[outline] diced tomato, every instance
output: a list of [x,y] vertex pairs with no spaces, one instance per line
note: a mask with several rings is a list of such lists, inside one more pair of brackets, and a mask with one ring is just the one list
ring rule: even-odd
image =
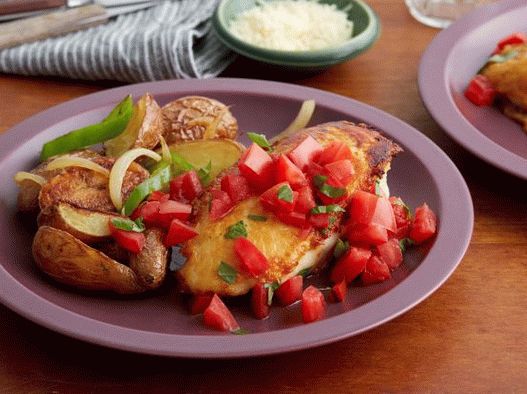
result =
[[349,206],[350,222],[355,224],[376,225],[380,226],[394,233],[397,231],[397,227],[393,210],[391,203],[387,198],[377,196],[371,193],[362,191],[358,191],[353,194]]
[[247,198],[250,194],[250,188],[246,178],[240,175],[232,174],[228,174],[222,178],[221,183],[221,190],[227,193],[231,200],[233,204],[234,204]]
[[347,292],[347,284],[345,280],[343,280],[338,283],[332,286],[331,293],[330,298],[331,296],[331,301],[336,302],[341,302],[345,299]]
[[159,207],[157,224],[164,228],[169,227],[173,219],[187,220],[190,216],[192,211],[192,206],[181,202],[172,200],[169,200],[164,202],[160,203]]
[[437,222],[436,216],[426,203],[421,206],[415,209],[415,216],[411,228],[409,236],[416,244],[420,244],[434,236],[436,232]]
[[349,148],[346,143],[338,141],[334,141],[324,148],[324,150],[316,157],[315,161],[322,166],[336,161],[343,160],[348,160],[352,158],[352,154]]
[[295,207],[295,211],[302,213],[307,213],[316,206],[312,190],[308,185],[298,190],[298,198]]
[[193,315],[200,314],[204,312],[205,310],[209,305],[213,297],[213,294],[197,294],[192,297],[192,298],[190,306],[190,313]]
[[308,323],[323,319],[326,313],[326,303],[323,295],[320,290],[315,287],[311,285],[304,290],[302,294],[302,316],[304,323]]
[[526,43],[527,41],[527,36],[524,34],[520,32],[509,35],[498,42],[496,50],[499,52],[500,51],[506,46],[508,45],[512,45]]
[[148,201],[143,203],[132,213],[131,218],[132,220],[136,220],[137,218],[142,217],[145,224],[149,226],[153,226],[157,224],[159,219],[159,213],[160,201]]
[[303,278],[301,275],[297,275],[282,283],[275,293],[277,298],[281,305],[286,306],[291,304],[301,299],[302,295],[303,285]]
[[267,259],[251,241],[243,237],[239,237],[234,240],[234,251],[239,260],[244,271],[255,277],[256,277],[264,273],[269,268],[269,263]]
[[350,243],[355,244],[372,246],[375,245],[379,245],[387,241],[388,237],[387,230],[383,227],[379,225],[375,224],[354,224],[352,223],[347,226],[346,230],[346,236]]
[[122,230],[115,227],[110,220],[109,225],[111,234],[119,246],[135,254],[139,253],[143,249],[145,242],[145,237],[143,233]]
[[324,167],[313,160],[310,164],[309,162],[308,168],[305,171],[308,177],[308,179],[312,179],[317,175],[324,175],[325,171],[326,171]]
[[276,176],[275,181],[279,183],[282,182],[288,182],[291,186],[295,190],[307,185],[308,183],[307,179],[300,169],[285,155],[280,155],[276,164]]
[[364,248],[352,247],[337,261],[330,274],[330,279],[334,284],[344,280],[348,283],[350,283],[364,271],[367,263],[372,254],[370,250]]
[[148,201],[157,201],[162,202],[167,201],[170,199],[170,195],[167,193],[166,193],[159,191],[153,191],[148,197]]
[[397,229],[396,234],[396,238],[402,239],[407,237],[410,229],[411,217],[409,210],[405,206],[403,201],[398,197],[392,197],[388,198],[393,208]]
[[300,228],[304,229],[311,228],[311,226],[307,219],[305,214],[298,212],[294,211],[292,212],[276,212],[275,214],[283,223]]
[[259,146],[257,144],[253,143],[249,148],[242,156],[238,163],[238,167],[240,172],[247,180],[251,186],[258,190],[264,190],[270,187],[274,182],[274,164],[273,160],[269,154]]
[[330,215],[326,213],[321,213],[323,214],[314,214],[309,216],[309,223],[313,225],[314,227],[319,229],[328,228],[330,224]]
[[471,80],[464,93],[466,98],[474,104],[478,106],[490,106],[493,102],[495,98],[496,94],[496,90],[492,85],[490,81],[486,76],[478,74]]
[[[260,201],[265,208],[274,212],[290,212],[294,209],[296,202],[298,198],[298,192],[292,190],[288,182],[283,182],[275,185],[260,195]],[[288,188],[292,196],[290,201],[279,197],[280,190],[284,188]]]
[[215,293],[211,301],[208,306],[205,310],[203,314],[204,324],[209,327],[221,331],[234,331],[240,328],[238,323],[230,311],[218,296]]
[[173,200],[187,202],[191,202],[201,194],[203,190],[200,180],[196,172],[192,170],[193,171],[188,171],[174,178],[170,183],[170,196]]
[[398,267],[402,263],[403,259],[403,255],[398,240],[393,238],[387,241],[387,242],[380,245],[377,245],[375,250],[376,254],[383,262],[387,264],[390,269],[394,269]]
[[344,192],[341,196],[337,197],[330,197],[323,193],[319,190],[317,190],[317,195],[324,205],[338,204],[342,203],[347,200],[349,195],[344,185],[339,182],[335,179],[330,177],[326,181],[325,183],[333,187],[344,190]]
[[355,172],[352,162],[347,159],[345,160],[339,160],[325,165],[324,167],[328,175],[342,185],[346,186],[353,180]]
[[164,245],[168,247],[187,241],[198,235],[198,232],[192,227],[184,223],[177,219],[173,219],[170,225],[167,233],[164,239]]
[[387,264],[380,259],[376,256],[372,256],[368,261],[365,271],[362,273],[361,278],[362,282],[367,285],[370,284],[381,282],[391,277],[390,270]]
[[216,189],[212,189],[211,192],[210,215],[211,220],[214,221],[219,219],[223,217],[232,210],[233,206],[234,206],[228,194],[222,190]]
[[268,316],[270,312],[270,308],[268,304],[268,290],[263,283],[258,283],[253,287],[251,295],[251,301],[252,311],[254,315],[257,319],[264,319]]
[[298,234],[298,238],[301,240],[306,240],[313,230],[313,227],[309,226],[309,227],[302,227]]
[[312,137],[309,134],[304,140],[297,145],[288,155],[292,162],[299,168],[303,171],[305,171],[310,163],[317,154],[323,150],[323,147]]

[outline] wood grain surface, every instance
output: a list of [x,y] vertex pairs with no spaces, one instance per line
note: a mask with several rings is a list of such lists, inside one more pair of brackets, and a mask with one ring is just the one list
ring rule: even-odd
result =
[[[453,158],[467,180],[475,205],[475,229],[469,249],[461,264],[448,281],[429,298],[405,314],[375,329],[343,341],[310,350],[261,358],[220,361],[183,360],[137,355],[99,347],[65,337],[37,326],[0,305],[0,392],[58,392],[62,393],[115,392],[263,393],[432,392],[527,392],[527,183],[493,168],[457,146],[430,117],[419,98],[416,79],[420,56],[438,31],[421,25],[409,16],[402,0],[369,0],[382,20],[382,35],[373,48],[360,57],[315,76],[287,76],[256,67],[249,61],[238,59],[224,75],[287,80],[293,83],[322,89],[363,101],[399,117],[430,137]],[[112,83],[93,83],[46,78],[29,78],[0,74],[0,132],[31,115],[72,98],[116,85]]]

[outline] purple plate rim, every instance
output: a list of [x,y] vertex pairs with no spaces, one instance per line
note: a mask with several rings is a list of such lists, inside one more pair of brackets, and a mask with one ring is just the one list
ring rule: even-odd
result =
[[451,138],[478,157],[496,167],[520,178],[527,179],[527,160],[510,151],[493,141],[482,133],[468,121],[458,109],[450,93],[446,72],[451,49],[461,37],[504,13],[513,11],[523,8],[527,11],[527,4],[522,0],[510,0],[496,3],[477,9],[454,23],[448,28],[440,32],[429,45],[421,59],[418,72],[418,85],[420,94],[424,104],[431,115]]
[[360,333],[378,326],[402,314],[425,299],[444,283],[457,267],[465,253],[471,239],[474,215],[472,202],[468,188],[461,174],[446,154],[429,139],[417,130],[400,120],[378,109],[345,97],[315,89],[283,83],[244,79],[219,78],[210,80],[171,80],[123,86],[91,94],[60,104],[23,121],[0,136],[0,165],[16,148],[17,143],[29,140],[34,134],[34,130],[45,129],[61,119],[76,115],[90,108],[113,104],[128,94],[139,95],[149,91],[155,96],[176,94],[180,91],[192,90],[196,94],[217,93],[221,92],[272,96],[302,101],[307,97],[315,99],[318,104],[350,115],[375,126],[404,145],[407,151],[413,152],[435,181],[441,204],[440,230],[432,248],[417,268],[403,281],[386,293],[358,308],[318,322],[279,330],[242,336],[226,335],[186,335],[157,333],[121,327],[86,317],[51,303],[25,288],[0,265],[0,301],[9,308],[28,319],[49,329],[80,340],[117,349],[152,355],[197,358],[233,358],[274,354],[310,348],[334,342]]

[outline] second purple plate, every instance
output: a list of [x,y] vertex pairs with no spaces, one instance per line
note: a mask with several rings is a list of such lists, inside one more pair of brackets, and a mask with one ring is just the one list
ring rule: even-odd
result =
[[[421,133],[399,120],[383,112],[353,100],[318,90],[280,83],[235,79],[167,81],[126,86],[93,94],[56,106],[21,123],[0,137],[0,172],[6,181],[0,191],[0,235],[0,301],[23,316],[50,329],[92,343],[125,350],[156,355],[207,358],[228,358],[271,354],[307,348],[333,342],[373,328],[401,314],[420,302],[438,288],[450,275],[462,259],[470,240],[473,223],[473,207],[467,187],[461,175],[447,156]],[[352,287],[344,303],[329,304],[327,319],[310,324],[302,324],[298,304],[288,308],[273,307],[270,319],[260,321],[252,318],[245,302],[234,303],[233,308],[240,325],[251,333],[242,336],[218,333],[204,327],[199,316],[190,316],[173,286],[166,286],[158,292],[130,299],[86,294],[56,286],[36,269],[32,260],[30,248],[33,232],[22,225],[20,215],[16,214],[17,186],[10,180],[17,171],[30,169],[36,162],[43,143],[72,129],[99,121],[123,96],[131,94],[136,98],[146,92],[151,92],[161,104],[185,95],[199,95],[213,97],[229,105],[243,131],[264,132],[270,137],[283,129],[296,114],[303,100],[314,99],[318,105],[311,124],[346,119],[368,123],[398,142],[406,150],[394,160],[388,179],[392,193],[403,197],[408,204],[415,207],[426,201],[436,211],[439,221],[439,232],[433,244],[413,249],[407,253],[404,264],[395,271],[391,280],[367,287]]]

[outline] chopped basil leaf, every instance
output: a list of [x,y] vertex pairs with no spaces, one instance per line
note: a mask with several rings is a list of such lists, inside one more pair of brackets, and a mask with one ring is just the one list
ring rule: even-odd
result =
[[330,216],[329,219],[329,225],[332,226],[336,221],[336,217],[334,216]]
[[320,192],[328,197],[333,198],[338,198],[344,195],[346,191],[344,188],[340,188],[334,187],[325,183],[320,187],[319,188]]
[[263,148],[269,151],[272,151],[272,147],[270,143],[267,139],[265,135],[251,132],[248,132],[247,135],[250,140],[258,145]]
[[312,269],[310,268],[305,268],[300,271],[299,271],[297,275],[299,275],[305,278],[306,277],[310,275]]
[[121,230],[127,231],[138,232],[142,232],[146,229],[143,223],[142,218],[139,218],[134,221],[130,219],[124,218],[114,218],[112,219],[111,219],[113,226]]
[[228,227],[228,229],[226,233],[225,234],[225,238],[228,239],[235,239],[239,237],[247,237],[248,233],[243,220],[242,220]]
[[218,274],[225,282],[229,284],[233,284],[236,281],[237,273],[236,269],[230,265],[222,261],[221,261],[220,265],[218,269]]
[[249,213],[248,217],[250,220],[262,222],[267,221],[267,217],[265,216],[250,214]]
[[345,253],[346,253],[349,248],[349,244],[348,241],[343,241],[340,239],[338,239],[335,247],[334,250],[333,254],[336,259],[338,259]]
[[324,228],[320,230],[320,234],[324,237],[327,237],[329,234],[329,232],[327,228]]
[[280,286],[278,282],[274,282],[270,283],[266,283],[265,282],[264,287],[268,289],[268,298],[267,302],[269,306],[270,304],[271,306],[273,298],[275,290]]
[[502,63],[507,61],[517,56],[519,51],[515,50],[511,50],[503,54],[496,54],[490,57],[487,62],[498,63]]
[[414,241],[409,238],[404,238],[399,241],[399,245],[402,252],[405,253],[408,247],[414,245]]
[[284,185],[279,188],[277,196],[278,196],[278,199],[291,203],[293,202],[293,194],[292,190],[289,185]]
[[250,333],[250,331],[246,329],[242,328],[239,328],[230,332],[235,335],[245,335]]
[[341,212],[345,212],[345,210],[339,205],[335,204],[331,204],[326,206],[322,205],[316,206],[317,207],[311,209],[311,214],[321,214],[326,213]]
[[319,175],[315,175],[313,179],[313,181],[315,185],[318,188],[322,187],[324,185],[328,178],[327,176]]
[[210,160],[209,161],[206,167],[200,168],[197,173],[198,176],[202,184],[207,185],[210,181],[210,175],[212,167],[212,164]]

